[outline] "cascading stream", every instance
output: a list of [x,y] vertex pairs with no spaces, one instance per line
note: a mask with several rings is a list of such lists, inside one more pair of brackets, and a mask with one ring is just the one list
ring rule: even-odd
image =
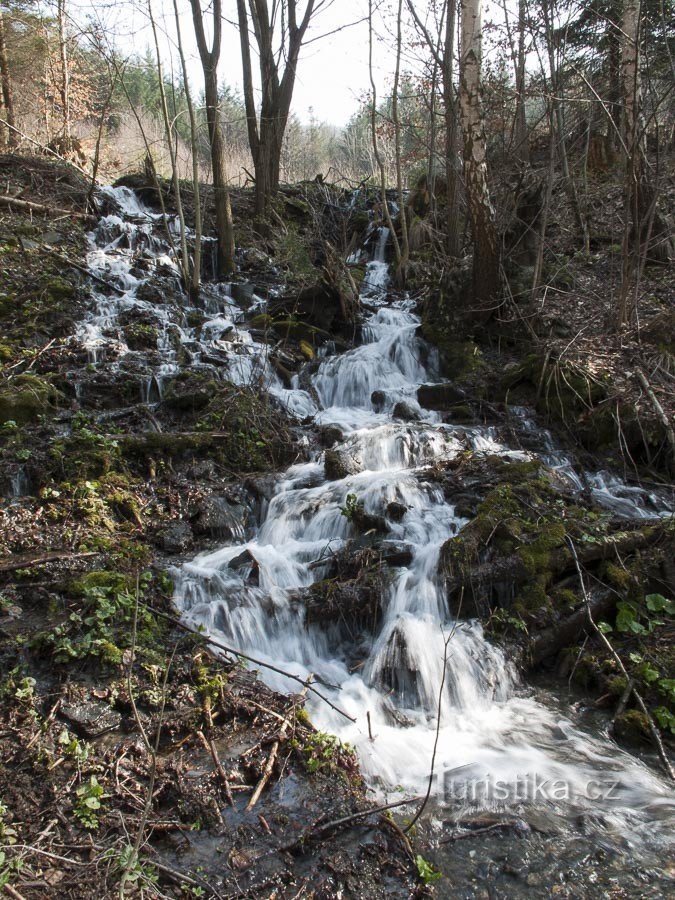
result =
[[[628,823],[635,839],[650,819],[669,818],[675,809],[673,795],[657,776],[608,740],[587,735],[518,685],[516,674],[501,650],[486,641],[479,623],[451,619],[437,569],[440,547],[464,525],[438,489],[423,480],[424,466],[435,459],[451,457],[466,446],[523,458],[498,443],[489,429],[456,429],[436,423],[434,414],[415,408],[423,422],[409,425],[392,420],[391,409],[402,399],[414,405],[417,386],[433,376],[434,356],[417,337],[418,320],[407,301],[383,302],[384,271],[380,263],[367,275],[366,298],[373,310],[363,329],[363,345],[323,361],[313,381],[322,406],[316,421],[338,425],[346,436],[340,447],[359,461],[364,471],[327,483],[320,460],[292,468],[280,482],[259,531],[251,541],[196,558],[176,573],[176,602],[186,618],[239,649],[303,677],[313,673],[336,706],[357,720],[354,725],[317,699],[309,701],[314,724],[356,747],[366,779],[383,793],[401,789],[413,795],[425,790],[436,736],[437,710],[443,684],[435,779],[435,796],[516,807],[522,799],[549,803],[564,817],[582,808],[603,815],[603,827],[623,831]],[[383,621],[378,634],[358,649],[363,665],[352,666],[353,648],[305,623],[305,612],[295,592],[326,576],[320,561],[344,545],[351,527],[342,511],[354,494],[368,514],[382,516],[392,500],[407,508],[401,522],[388,522],[392,537],[412,550],[411,564],[396,568],[384,602]],[[245,585],[246,574],[228,567],[245,549],[259,563],[259,587]],[[298,686],[264,669],[260,675],[277,689],[293,691]],[[373,412],[372,391],[384,393],[382,409]],[[365,719],[369,712],[374,740],[370,740]]]
[[[175,572],[175,601],[187,622],[200,625],[231,646],[303,678],[312,673],[334,704],[356,720],[354,724],[316,698],[308,701],[314,724],[356,747],[367,782],[381,794],[401,790],[413,796],[426,789],[440,711],[434,792],[439,801],[521,808],[523,800],[546,805],[570,822],[580,809],[602,819],[602,828],[638,840],[642,832],[674,816],[673,793],[657,776],[606,738],[589,735],[556,711],[555,699],[524,690],[503,651],[486,641],[479,622],[455,620],[449,613],[437,563],[442,545],[466,524],[424,473],[430,464],[468,449],[524,460],[532,456],[504,446],[493,428],[448,426],[416,403],[417,386],[438,379],[436,354],[418,336],[419,320],[410,301],[387,297],[386,229],[381,229],[374,259],[368,266],[361,299],[369,313],[359,346],[345,353],[324,357],[313,379],[314,392],[284,388],[268,362],[266,345],[258,344],[242,324],[242,313],[222,287],[207,288],[200,312],[205,316],[199,337],[187,324],[191,308],[184,297],[178,314],[143,299],[141,287],[158,270],[178,275],[167,241],[158,236],[161,218],[150,213],[129,190],[107,189],[121,215],[105,217],[92,236],[91,271],[119,286],[120,294],[99,293],[95,309],[77,336],[89,350],[93,365],[109,356],[107,365],[124,366],[136,356],[126,343],[118,319],[130,310],[151,313],[161,326],[156,352],[138,356],[144,370],[140,401],[161,400],[163,380],[177,371],[176,347],[187,353],[196,369],[218,354],[222,376],[242,384],[261,380],[292,415],[339,427],[344,437],[336,449],[358,462],[356,474],[327,481],[322,456],[291,468],[280,478],[255,535],[197,557]],[[405,547],[407,564],[394,566],[382,602],[382,620],[374,636],[358,635],[349,643],[334,629],[306,624],[302,590],[327,576],[330,558],[355,534],[348,509],[356,501],[367,515],[387,518],[388,540]],[[659,501],[599,474],[589,476],[597,501],[632,516],[660,514]],[[574,485],[575,469],[549,442],[544,458]],[[278,690],[294,691],[298,684],[262,668],[261,676]],[[418,421],[397,421],[393,410],[403,401]],[[406,511],[399,521],[387,516],[392,502]],[[589,784],[602,793],[615,783],[610,796],[590,796]],[[257,584],[250,577],[253,561],[258,565]],[[262,301],[254,295],[251,307],[260,310]],[[374,740],[369,739],[368,712]]]

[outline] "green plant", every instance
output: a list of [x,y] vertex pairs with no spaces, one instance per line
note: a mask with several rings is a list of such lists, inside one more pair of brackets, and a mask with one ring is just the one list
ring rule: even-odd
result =
[[419,854],[415,858],[416,866],[420,880],[425,884],[430,884],[439,880],[443,874]]
[[90,830],[96,830],[99,826],[99,812],[103,806],[103,802],[109,795],[105,793],[104,788],[98,782],[96,776],[92,775],[89,780],[76,789],[77,802],[73,809],[73,813],[83,827]]
[[359,500],[356,494],[351,493],[347,495],[344,506],[340,507],[341,514],[350,521],[354,521],[359,515],[363,513],[363,502]]

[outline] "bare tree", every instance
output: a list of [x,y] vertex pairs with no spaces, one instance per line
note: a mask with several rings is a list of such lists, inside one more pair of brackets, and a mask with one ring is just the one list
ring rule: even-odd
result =
[[235,255],[234,233],[230,197],[225,177],[225,147],[219,117],[217,68],[221,51],[222,21],[221,0],[213,0],[212,13],[213,38],[210,51],[207,46],[200,0],[191,0],[192,14],[197,43],[204,76],[206,109],[211,154],[215,204],[216,228],[218,242],[217,261],[217,275],[222,278],[233,272],[235,268]]
[[174,15],[176,26],[177,43],[183,78],[185,95],[189,118],[190,128],[195,228],[195,241],[189,292],[193,301],[199,297],[201,280],[202,232],[201,195],[199,177],[199,163],[198,130],[189,82],[185,53],[184,52],[177,0],[173,0]]
[[0,7],[0,96],[5,113],[6,128],[0,128],[0,143],[13,148],[17,143],[17,133],[14,129],[16,125],[13,96],[6,42],[3,12]]
[[445,124],[445,170],[447,189],[446,212],[446,236],[445,245],[448,256],[459,256],[461,230],[459,226],[458,157],[458,126],[457,106],[454,82],[454,51],[456,27],[456,0],[443,0],[440,16],[440,28],[445,21],[444,38],[434,39],[415,8],[413,0],[407,0],[408,8],[420,33],[424,36],[426,43],[442,73],[442,88]]
[[[287,126],[300,52],[310,23],[319,11],[329,5],[330,0],[307,0],[303,15],[299,16],[297,0],[273,0],[270,8],[266,0],[237,0],[237,6],[243,71],[244,93],[250,147],[254,163],[256,183],[256,212],[263,217],[269,210],[270,201],[278,189],[280,173],[280,164],[284,135]],[[251,50],[251,26],[258,52],[261,87],[261,102],[258,114],[254,97],[254,78]]]
[[467,203],[473,237],[473,286],[474,300],[480,318],[489,318],[497,302],[501,287],[500,268],[500,251],[493,207],[491,201],[488,183],[486,141],[481,106],[481,67],[482,5],[481,0],[461,0],[461,15],[460,78],[459,100],[464,146],[464,172]]
[[60,60],[61,64],[61,77],[60,90],[63,122],[62,133],[64,151],[70,151],[72,142],[71,125],[70,78],[70,70],[68,54],[68,38],[66,24],[66,0],[57,0],[57,16]]

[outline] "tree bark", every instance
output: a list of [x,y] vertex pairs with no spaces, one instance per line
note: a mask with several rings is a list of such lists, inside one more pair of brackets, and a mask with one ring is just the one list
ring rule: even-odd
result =
[[500,248],[488,183],[486,142],[483,124],[480,93],[481,65],[481,39],[482,17],[481,0],[461,0],[460,86],[459,101],[463,135],[465,187],[474,248],[473,265],[473,282],[474,318],[486,322],[498,306],[501,285],[500,268]]
[[201,279],[202,243],[202,229],[201,196],[199,178],[198,130],[189,82],[186,60],[183,46],[179,12],[177,0],[173,0],[174,16],[176,24],[177,41],[189,118],[190,126],[193,185],[195,231],[195,240],[191,278],[189,288],[190,297],[194,301],[198,299],[200,293]]
[[221,47],[222,25],[221,0],[213,0],[213,38],[211,51],[207,47],[200,0],[191,0],[193,20],[199,53],[204,76],[207,120],[210,141],[218,247],[217,256],[217,273],[219,278],[224,278],[235,270],[235,252],[234,233],[230,197],[225,176],[225,147],[219,119],[219,110],[217,70]]
[[71,149],[72,138],[71,131],[70,92],[70,75],[67,40],[65,0],[58,0],[57,7],[57,13],[59,40],[59,47],[61,66],[61,83],[60,88],[63,123],[63,133],[64,147],[66,151]]
[[3,12],[0,8],[0,82],[2,103],[5,113],[6,128],[0,128],[0,138],[5,146],[12,148],[18,144],[18,134],[13,130],[16,125],[9,61],[7,51]]

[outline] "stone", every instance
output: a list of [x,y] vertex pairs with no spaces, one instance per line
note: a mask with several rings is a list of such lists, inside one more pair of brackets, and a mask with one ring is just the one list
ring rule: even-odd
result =
[[255,292],[255,284],[249,280],[245,282],[236,282],[231,284],[231,296],[236,303],[246,308],[250,306],[253,300],[253,296]]
[[406,567],[411,564],[413,556],[412,548],[403,541],[385,540],[377,544],[376,548],[380,555],[382,562],[393,567]]
[[[259,582],[259,566],[257,561],[249,550],[244,550],[242,553],[230,560],[228,567],[242,576],[246,584],[258,586]],[[245,574],[247,569],[249,570],[248,575]]]
[[165,552],[170,553],[180,553],[184,552],[192,546],[194,540],[192,528],[188,522],[184,521],[176,521],[168,525],[156,534],[155,539],[157,546]]
[[211,496],[202,501],[193,520],[193,527],[196,534],[209,536],[213,538],[224,540],[245,540],[245,529],[248,522],[248,510],[241,504],[232,503],[226,497],[216,496]]
[[327,449],[325,452],[324,464],[326,477],[329,480],[340,480],[349,476],[354,475],[361,471],[359,464],[346,451],[337,449]]
[[373,406],[374,411],[379,413],[383,411],[386,401],[386,397],[385,392],[380,390],[372,391],[371,398],[371,402]]
[[400,420],[409,422],[420,420],[420,415],[418,411],[414,409],[412,405],[405,401],[398,401],[395,405],[392,412],[393,417]]
[[423,408],[434,410],[446,410],[452,405],[460,403],[464,401],[466,396],[463,390],[449,383],[431,384],[420,385],[417,392],[417,400]]
[[107,732],[118,728],[122,720],[122,715],[101,701],[83,701],[71,704],[67,703],[61,705],[59,715],[69,723],[77,733],[89,739],[93,739]]
[[408,508],[406,505],[397,501],[393,501],[386,506],[386,514],[388,518],[395,522],[400,522],[407,512]]
[[318,434],[319,441],[322,447],[329,448],[344,440],[344,435],[341,429],[335,425],[327,425],[319,427]]

